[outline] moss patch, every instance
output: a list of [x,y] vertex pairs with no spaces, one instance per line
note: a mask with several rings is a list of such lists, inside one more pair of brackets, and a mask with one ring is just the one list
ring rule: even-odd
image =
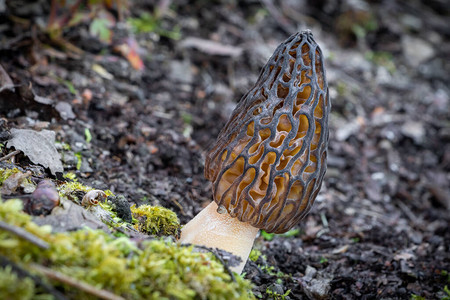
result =
[[172,211],[163,207],[159,206],[142,205],[138,207],[135,205],[131,205],[131,211],[133,216],[137,221],[135,228],[140,231],[148,234],[161,236],[162,235],[166,236],[169,235],[178,236],[180,228],[180,224],[177,215]]
[[[45,264],[46,267],[102,289],[108,290],[127,299],[253,299],[250,289],[250,282],[237,276],[235,281],[224,271],[224,267],[209,253],[192,252],[192,247],[186,247],[162,240],[145,241],[138,246],[125,237],[115,238],[101,231],[87,230],[52,234],[49,227],[40,227],[31,221],[31,217],[21,212],[22,204],[20,200],[11,200],[0,203],[0,220],[22,228],[47,242],[51,247],[45,251],[7,231],[0,230],[0,254],[29,271],[30,263]],[[93,296],[66,284],[56,281],[47,281],[71,299],[92,299]],[[23,282],[24,297],[40,298],[49,296],[36,286],[34,282],[10,276],[10,280]],[[0,291],[0,299],[8,299],[10,290],[3,288]],[[0,269],[0,277],[12,274],[10,269]]]
[[0,187],[6,179],[12,175],[20,172],[17,168],[7,169],[0,168]]
[[33,280],[29,278],[20,278],[17,274],[12,271],[10,265],[0,269],[0,295],[2,299],[18,299],[25,300],[32,299],[32,296],[35,295],[35,286]]

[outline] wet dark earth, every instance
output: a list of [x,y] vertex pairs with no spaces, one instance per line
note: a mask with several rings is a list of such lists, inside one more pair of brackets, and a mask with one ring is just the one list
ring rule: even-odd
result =
[[[107,41],[94,37],[87,20],[63,29],[60,40],[50,39],[43,29],[47,23],[50,6],[44,0],[26,5],[20,1],[0,2],[0,142],[6,143],[12,128],[53,130],[57,141],[71,146],[61,149],[64,172],[73,171],[87,185],[125,195],[130,203],[158,204],[174,210],[184,225],[212,200],[211,184],[203,177],[204,156],[230,115],[237,102],[255,82],[261,69],[278,44],[297,31],[310,29],[324,53],[329,90],[332,103],[328,166],[321,191],[310,214],[288,235],[259,235],[253,247],[262,253],[255,261],[249,261],[244,269],[245,277],[253,282],[255,297],[268,299],[449,299],[450,274],[450,105],[449,101],[450,41],[450,11],[445,1],[263,1],[144,1],[134,3],[120,13],[124,20],[148,11],[154,26],[147,32],[132,31],[137,27],[129,22],[116,22],[111,25],[112,38]],[[38,168],[42,176],[53,177],[51,170],[35,166],[23,155],[14,162],[22,167]],[[123,45],[137,52],[144,65],[125,54]],[[13,151],[3,147],[0,158]],[[111,14],[119,21],[118,11],[111,9]]]

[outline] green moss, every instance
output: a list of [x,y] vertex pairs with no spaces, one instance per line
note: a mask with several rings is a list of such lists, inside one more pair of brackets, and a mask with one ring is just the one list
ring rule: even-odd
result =
[[19,278],[17,274],[12,271],[10,266],[6,266],[5,268],[0,268],[0,297],[3,299],[15,300],[13,299],[22,300],[26,300],[31,299],[35,294],[35,285],[31,278]]
[[114,196],[115,196],[113,192],[112,191],[108,189],[109,190],[104,190],[104,191],[107,196],[107,197]]
[[72,172],[68,172],[64,174],[63,177],[70,180],[76,180],[76,174]]
[[0,187],[6,179],[12,175],[20,172],[21,171],[16,168],[10,169],[6,169],[0,168]]
[[256,249],[252,249],[250,253],[249,258],[251,261],[256,262],[261,255],[262,255],[261,251],[260,251]]
[[82,192],[86,193],[92,190],[94,190],[94,188],[84,185],[78,182],[75,177],[72,181],[68,181],[64,183],[57,188],[59,193],[60,198],[71,200],[77,203],[82,200],[78,197],[77,193]]
[[133,216],[137,221],[135,228],[140,231],[146,233],[159,236],[164,235],[166,236],[169,235],[177,236],[180,229],[180,224],[177,215],[172,211],[163,207],[159,206],[142,205],[138,207],[135,205],[131,206],[131,211]]
[[[192,252],[192,247],[187,247],[161,240],[144,241],[139,248],[127,238],[113,238],[102,231],[86,230],[52,234],[49,227],[41,227],[31,222],[31,217],[21,212],[22,204],[20,200],[10,200],[5,202],[0,202],[0,220],[22,228],[47,242],[51,247],[47,250],[43,250],[7,231],[0,230],[0,254],[17,263],[26,271],[31,263],[45,263],[46,267],[63,273],[75,279],[115,293],[127,299],[253,299],[248,281],[236,276],[235,282],[211,253]],[[70,299],[93,299],[93,297],[80,290],[58,281],[48,281]],[[33,297],[33,289],[30,284],[25,282],[22,291]],[[0,299],[8,299],[8,290],[0,290]],[[12,282],[18,278],[11,277]],[[5,274],[0,272],[0,278]]]

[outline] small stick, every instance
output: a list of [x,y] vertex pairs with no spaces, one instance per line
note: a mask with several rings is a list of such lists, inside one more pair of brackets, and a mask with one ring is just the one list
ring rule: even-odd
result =
[[41,273],[47,277],[47,278],[61,282],[83,291],[87,293],[102,299],[109,300],[124,300],[126,299],[106,290],[99,289],[91,285],[66,275],[62,273],[40,265],[36,264],[31,264],[30,267],[34,270]]
[[10,232],[32,243],[40,248],[44,249],[48,249],[50,247],[49,244],[36,236],[25,230],[19,227],[0,221],[0,229],[2,229]]
[[0,158],[0,161],[6,160],[20,153],[20,150],[16,150]]

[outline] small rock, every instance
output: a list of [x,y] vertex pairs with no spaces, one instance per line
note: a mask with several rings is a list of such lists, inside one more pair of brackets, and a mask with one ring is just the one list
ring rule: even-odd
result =
[[74,113],[73,112],[72,107],[69,103],[61,101],[56,104],[55,108],[58,112],[60,115],[62,119],[66,120],[70,119],[74,119],[76,117]]
[[392,81],[392,77],[387,69],[388,68],[386,68],[382,66],[378,66],[376,73],[376,82],[378,82],[380,84],[390,84]]
[[340,125],[338,128],[336,132],[336,139],[339,141],[344,141],[348,139],[351,136],[355,134],[359,131],[360,127],[360,123],[355,119],[354,121],[348,122],[344,122],[341,127]]
[[59,205],[60,201],[59,195],[55,185],[52,181],[48,180],[42,180],[37,186],[31,196],[31,199],[27,202],[25,206],[25,210],[30,214],[35,216],[42,215],[48,215],[55,207]]
[[132,222],[132,216],[130,208],[130,205],[126,198],[122,195],[117,195],[119,196],[114,196],[108,197],[108,202],[111,202],[112,210],[116,213],[118,217],[127,222],[130,223]]
[[183,61],[172,61],[170,64],[170,71],[169,76],[173,82],[184,83],[191,84],[193,81],[193,76],[190,63],[187,59]]
[[415,143],[419,145],[423,142],[425,134],[425,130],[424,126],[422,122],[414,121],[408,121],[402,125],[401,130],[401,131],[403,135],[413,139]]
[[418,31],[422,28],[423,24],[421,19],[415,16],[408,14],[401,16],[400,20],[403,26],[407,27],[408,29],[412,29]]
[[421,39],[413,37],[408,36],[404,36],[402,40],[402,45],[404,54],[409,64],[413,67],[418,67],[422,63],[431,58],[435,55],[435,51],[432,45],[425,41]]
[[304,275],[303,280],[307,281],[311,281],[316,275],[317,274],[317,270],[313,267],[308,265],[305,271],[305,277]]
[[0,13],[4,13],[6,10],[6,5],[5,0],[0,0]]

